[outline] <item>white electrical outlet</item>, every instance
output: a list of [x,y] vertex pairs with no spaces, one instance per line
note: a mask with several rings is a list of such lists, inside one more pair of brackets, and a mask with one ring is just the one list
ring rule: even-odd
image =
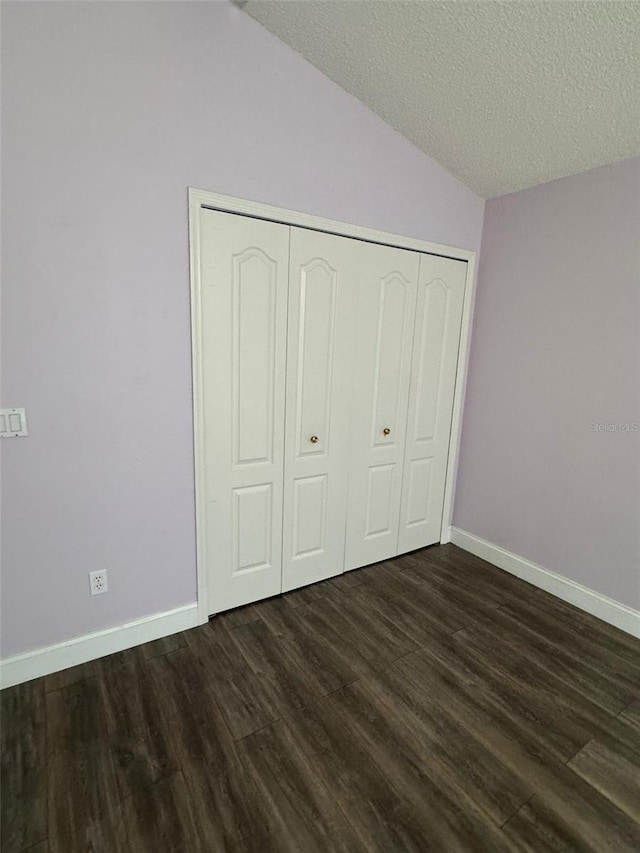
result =
[[99,595],[108,591],[108,579],[106,570],[89,572],[89,578],[91,595]]
[[6,409],[0,409],[0,436],[5,437],[11,437],[24,436],[28,435],[25,408],[8,408]]

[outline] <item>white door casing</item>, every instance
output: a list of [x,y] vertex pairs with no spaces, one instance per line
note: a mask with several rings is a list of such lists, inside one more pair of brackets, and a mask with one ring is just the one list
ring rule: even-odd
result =
[[411,359],[413,325],[420,254],[387,246],[353,243],[358,279],[358,299],[354,333],[356,340],[355,376],[352,400],[350,471],[345,569],[349,570],[394,556],[397,552],[403,461]]
[[205,507],[206,538],[212,544],[207,553],[207,566],[210,614],[279,593],[281,586],[282,488],[289,226],[208,210],[200,216],[200,284],[203,339],[201,343],[204,435]]
[[421,254],[412,362],[398,553],[405,553],[440,541],[446,475],[451,433],[451,427],[467,267],[466,261]]
[[353,363],[352,319],[354,310],[353,240],[297,228],[291,228],[287,374],[283,541],[283,592],[343,572],[348,469],[350,400]]

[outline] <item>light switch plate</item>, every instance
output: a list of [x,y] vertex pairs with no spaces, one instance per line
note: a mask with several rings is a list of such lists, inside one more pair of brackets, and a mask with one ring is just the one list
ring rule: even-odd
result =
[[28,435],[25,408],[6,408],[0,410],[0,437],[15,437]]

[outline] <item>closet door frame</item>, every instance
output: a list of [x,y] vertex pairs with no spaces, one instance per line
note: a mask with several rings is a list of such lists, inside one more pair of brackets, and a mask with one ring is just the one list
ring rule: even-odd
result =
[[457,472],[464,396],[468,366],[469,347],[476,281],[476,252],[429,242],[264,204],[194,188],[188,188],[189,224],[192,365],[196,526],[197,598],[199,624],[207,623],[210,614],[208,593],[207,552],[215,548],[215,543],[208,543],[204,521],[206,486],[204,469],[205,443],[203,364],[202,291],[200,277],[200,252],[199,239],[201,210],[208,209],[256,218],[360,240],[465,261],[467,265],[462,321],[456,375],[440,542],[450,542],[455,485]]

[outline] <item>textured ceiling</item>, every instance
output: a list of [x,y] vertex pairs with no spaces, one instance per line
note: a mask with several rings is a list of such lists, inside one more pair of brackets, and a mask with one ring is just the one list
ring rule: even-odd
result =
[[496,196],[640,154],[640,2],[559,0],[541,2],[488,0],[436,2],[425,0],[251,0],[239,3],[246,12],[484,197]]

